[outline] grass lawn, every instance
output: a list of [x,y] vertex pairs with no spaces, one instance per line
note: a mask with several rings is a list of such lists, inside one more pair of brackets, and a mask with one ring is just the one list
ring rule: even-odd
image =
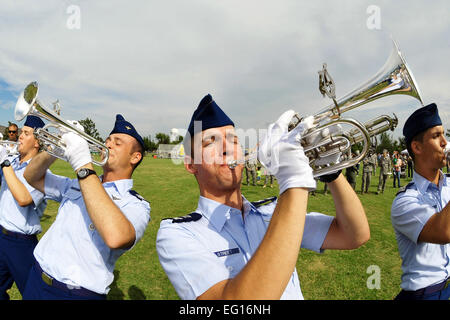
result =
[[[361,173],[358,177],[356,189],[366,211],[371,231],[371,239],[359,249],[348,251],[337,251],[329,250],[319,254],[302,249],[299,255],[297,266],[303,294],[306,299],[392,299],[400,291],[401,262],[398,252],[394,233],[390,220],[390,207],[398,189],[394,188],[392,178],[387,181],[385,193],[377,196],[378,174],[372,177],[370,194],[360,194],[361,182]],[[182,165],[174,165],[171,160],[161,159],[154,159],[147,157],[134,173],[134,189],[151,203],[151,220],[141,241],[130,251],[126,253],[116,262],[115,278],[107,299],[156,299],[160,300],[179,299],[160,265],[155,248],[155,241],[160,222],[164,218],[184,215],[195,210],[199,194],[197,184],[193,176],[187,173]],[[309,196],[308,210],[334,215],[335,211],[331,195],[323,193],[323,183],[319,182],[315,196]],[[242,185],[243,194],[251,201],[259,200],[279,193],[275,182],[274,189]],[[44,234],[55,218],[59,204],[50,200],[41,220]],[[368,273],[369,266],[377,266],[381,276],[380,289],[368,289],[367,282],[373,271]],[[74,178],[75,176],[68,164],[59,160],[51,168],[52,172]],[[11,299],[22,299],[15,285],[10,291]],[[402,179],[403,186],[411,179]]]

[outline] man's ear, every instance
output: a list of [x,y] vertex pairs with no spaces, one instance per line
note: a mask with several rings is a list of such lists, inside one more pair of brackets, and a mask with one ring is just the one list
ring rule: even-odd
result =
[[39,140],[35,137],[34,142],[34,148],[37,148],[39,151],[40,147],[40,143]]
[[186,170],[190,173],[195,175],[197,173],[197,169],[194,164],[194,159],[191,157],[187,155],[186,155],[184,159],[184,165]]
[[416,155],[421,154],[422,148],[422,144],[418,141],[413,140],[411,143],[411,150],[413,151],[414,155]]
[[136,151],[136,152],[133,153],[131,158],[130,161],[132,165],[134,165],[138,163],[142,158],[142,154],[141,153]]

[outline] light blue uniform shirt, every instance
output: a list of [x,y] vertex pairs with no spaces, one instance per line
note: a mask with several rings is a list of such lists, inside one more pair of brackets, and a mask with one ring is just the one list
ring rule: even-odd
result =
[[[202,214],[202,218],[196,221],[177,223],[172,223],[171,219],[163,220],[158,231],[156,246],[161,264],[180,298],[191,300],[195,299],[217,283],[224,280],[234,278],[249,261],[262,241],[276,205],[276,201],[257,208],[243,197],[244,219],[243,221],[241,211],[209,199],[200,196],[196,212]],[[333,217],[317,213],[311,213],[306,216],[302,247],[319,252],[332,221]],[[295,269],[281,299],[303,299],[298,276]]]
[[418,242],[418,238],[424,226],[430,217],[436,213],[441,211],[450,200],[450,187],[448,178],[441,172],[438,187],[426,179],[416,172],[414,172],[413,179],[411,183],[407,186],[405,191],[399,193],[393,202],[391,210],[391,219],[395,232],[399,251],[402,261],[402,270],[403,270],[401,287],[405,290],[414,291],[441,282],[447,278],[450,273],[449,256],[449,244],[442,245],[423,242]]
[[32,197],[33,203],[25,207],[22,207],[17,203],[8,187],[7,183],[3,175],[3,170],[0,170],[0,175],[2,182],[0,192],[0,224],[7,230],[28,235],[38,234],[42,231],[40,223],[40,219],[46,207],[46,201],[44,198],[44,194],[30,186],[24,178],[23,175],[25,170],[31,159],[20,164],[20,156],[10,157],[11,166],[14,171],[16,176],[24,185]]
[[[85,206],[78,180],[55,175],[48,172],[45,177],[45,193],[48,198],[60,203],[57,216],[54,222],[41,239],[34,251],[34,255],[43,270],[57,280],[74,287],[82,287],[100,294],[107,294],[114,277],[113,272],[116,260],[127,250],[119,249],[110,249],[104,242],[91,220]],[[134,227],[136,235],[135,245],[143,235],[150,218],[150,204],[139,196],[130,193],[133,183],[132,179],[125,179],[103,184],[104,189]]]

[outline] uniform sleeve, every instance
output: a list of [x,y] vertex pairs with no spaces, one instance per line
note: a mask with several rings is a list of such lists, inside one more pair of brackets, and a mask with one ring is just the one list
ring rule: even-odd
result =
[[64,194],[66,193],[71,184],[72,180],[69,178],[53,174],[50,170],[46,171],[44,186],[45,196],[49,199],[53,200],[57,202],[61,202]]
[[330,227],[334,217],[319,213],[311,212],[306,215],[304,231],[301,246],[303,248],[317,252],[321,253],[325,250],[320,250]]
[[180,298],[184,300],[194,300],[210,288],[219,282],[230,278],[230,273],[224,264],[220,262],[216,255],[211,252],[194,237],[189,231],[177,226],[168,221],[162,221],[161,226],[157,234],[156,247],[160,262],[164,270]]
[[418,197],[406,194],[403,194],[395,199],[392,205],[391,212],[391,218],[392,224],[395,230],[403,234],[412,241],[417,244],[418,237],[424,226],[430,217],[435,214],[437,209],[431,205],[420,201]]
[[145,231],[148,224],[150,220],[150,206],[148,202],[143,200],[137,200],[132,202],[125,205],[124,207],[120,208],[123,213],[133,226],[135,230],[135,241],[133,245],[130,249],[143,237]]
[[45,197],[45,195],[40,191],[34,188],[26,182],[25,178],[24,181],[22,181],[24,185],[30,194],[33,201],[34,207],[36,208],[41,204]]
[[[315,212],[310,213],[306,214],[305,220],[305,224],[301,246],[302,248],[321,253],[325,250],[319,249],[321,248],[329,229],[334,218],[335,217]],[[273,212],[277,204],[277,200],[273,202],[258,209],[265,217],[268,222],[272,217]]]

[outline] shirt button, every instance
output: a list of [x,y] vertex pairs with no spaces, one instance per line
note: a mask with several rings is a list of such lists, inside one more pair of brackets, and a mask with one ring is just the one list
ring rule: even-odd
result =
[[92,222],[89,226],[89,229],[92,231],[96,230],[95,229],[95,227]]

